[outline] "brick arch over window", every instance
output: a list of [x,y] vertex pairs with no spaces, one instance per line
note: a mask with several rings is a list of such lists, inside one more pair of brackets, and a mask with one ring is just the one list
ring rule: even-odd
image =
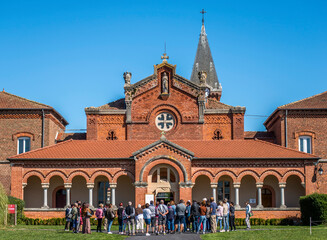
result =
[[150,111],[147,116],[146,119],[147,122],[151,121],[151,119],[154,119],[159,112],[168,111],[168,112],[172,112],[175,116],[176,117],[178,122],[181,122],[182,118],[182,116],[178,109],[174,106],[166,104],[161,104],[157,106]]
[[118,178],[121,176],[128,176],[132,181],[133,182],[135,181],[135,177],[134,174],[129,171],[125,170],[121,170],[114,174],[112,181],[113,183],[117,183]]
[[55,170],[50,172],[45,176],[45,178],[44,182],[47,183],[49,183],[51,178],[55,176],[57,176],[61,177],[64,183],[68,182],[67,181],[67,175],[63,172],[59,170]]
[[270,170],[267,170],[260,175],[260,179],[259,180],[260,182],[264,182],[264,179],[270,175],[275,176],[280,183],[282,180],[282,175],[277,171],[272,169],[268,169]]
[[259,175],[255,172],[251,170],[245,170],[241,172],[237,177],[237,182],[241,182],[242,178],[247,175],[249,175],[253,177],[254,177],[255,181],[258,182],[259,182]]
[[77,171],[73,171],[73,172],[69,174],[68,178],[68,182],[71,183],[72,183],[73,178],[76,176],[82,176],[86,181],[86,183],[90,183],[90,179],[89,175],[84,171],[78,170]]
[[29,132],[18,132],[12,135],[12,139],[13,141],[18,139],[20,137],[28,137],[33,141],[35,141],[35,135],[33,133]]
[[103,176],[107,178],[109,182],[113,182],[113,178],[112,174],[104,170],[99,170],[101,171],[96,171],[92,174],[90,178],[90,182],[94,182],[97,177],[99,176]]
[[169,156],[157,156],[153,158],[152,158],[145,163],[140,172],[140,176],[139,181],[147,182],[147,177],[150,171],[155,165],[162,164],[167,164],[175,168],[178,173],[180,182],[185,182],[189,181],[187,172],[185,168],[182,164],[182,163],[175,159]]
[[222,170],[218,172],[214,178],[214,182],[216,183],[218,182],[220,177],[224,176],[228,176],[234,181],[232,182],[236,182],[237,178],[236,174],[233,172],[229,170]]
[[24,174],[23,179],[23,183],[27,183],[28,178],[33,176],[37,176],[41,181],[41,183],[42,183],[46,182],[44,181],[45,177],[42,172],[34,170],[33,170],[31,171],[30,171]]
[[287,172],[283,175],[282,180],[282,182],[285,182],[285,184],[288,178],[289,177],[293,175],[294,175],[298,176],[301,180],[302,183],[305,183],[305,178],[303,173],[297,170],[291,170]]
[[294,138],[296,139],[301,136],[311,136],[314,140],[316,137],[316,133],[312,131],[298,131],[300,132],[295,132],[294,134]]
[[207,176],[210,180],[210,182],[214,182],[214,176],[210,171],[206,170],[199,170],[195,172],[192,176],[192,181],[194,184],[196,180],[199,176],[203,175]]

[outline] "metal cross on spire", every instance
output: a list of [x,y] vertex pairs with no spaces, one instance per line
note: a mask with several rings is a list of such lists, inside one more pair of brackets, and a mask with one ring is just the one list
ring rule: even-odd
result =
[[201,12],[200,12],[202,15],[202,25],[204,25],[204,15],[206,12],[206,10],[205,12],[203,8]]

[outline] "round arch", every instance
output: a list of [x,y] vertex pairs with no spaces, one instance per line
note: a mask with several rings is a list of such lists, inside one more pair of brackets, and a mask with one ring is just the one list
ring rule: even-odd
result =
[[[181,162],[178,161],[174,158],[167,156],[157,156],[150,159],[145,163],[140,172],[140,179],[139,177],[140,182],[146,182],[147,180],[148,175],[150,171],[155,165],[160,164],[165,164],[170,165],[175,168],[179,175],[180,182],[187,182],[188,180],[188,175],[186,170],[184,166]],[[157,161],[158,159],[158,163]]]
[[302,183],[305,183],[305,178],[302,172],[301,172],[297,170],[290,170],[288,171],[284,174],[282,178],[282,182],[285,182],[285,184],[287,180],[290,176],[294,175],[298,176],[301,180]]
[[214,182],[214,176],[210,171],[206,170],[199,170],[195,172],[192,176],[192,181],[194,184],[196,180],[199,176],[203,175],[207,176],[209,178],[211,182]]
[[98,170],[100,171],[96,171],[91,175],[90,179],[91,180],[89,181],[93,183],[98,176],[103,176],[107,178],[110,183],[111,181],[112,183],[113,179],[112,175],[108,172],[104,170]]
[[23,183],[26,183],[27,185],[28,178],[34,176],[38,177],[41,181],[41,183],[44,183],[44,178],[45,178],[43,174],[42,173],[42,172],[35,170],[31,170],[33,171],[30,171],[24,174],[23,179]]
[[270,169],[265,171],[260,175],[259,181],[262,182],[264,182],[264,179],[270,175],[272,175],[276,177],[279,182],[281,182],[282,178],[282,175],[280,173],[275,170]]
[[81,177],[85,178],[86,182],[89,183],[90,181],[89,182],[90,177],[89,176],[85,171],[77,170],[78,171],[73,171],[73,172],[69,174],[68,178],[68,182],[71,183],[74,177],[79,176],[83,176]]
[[59,170],[55,170],[50,172],[45,176],[45,178],[44,182],[47,183],[49,183],[51,178],[55,176],[57,176],[61,177],[65,184],[67,181],[67,177],[65,173]]
[[243,171],[238,175],[236,179],[238,181],[236,182],[241,182],[243,177],[244,177],[248,175],[252,176],[255,180],[257,183],[259,180],[259,175],[255,172],[251,170],[245,170]]
[[232,182],[236,182],[237,178],[236,174],[233,172],[229,170],[222,170],[218,172],[214,178],[214,182],[217,183],[220,177],[221,178],[223,176],[228,176],[234,181]]
[[128,176],[131,180],[133,183],[135,180],[135,178],[134,174],[127,170],[121,170],[117,172],[116,172],[113,177],[112,180],[113,183],[117,183],[118,178],[121,176]]

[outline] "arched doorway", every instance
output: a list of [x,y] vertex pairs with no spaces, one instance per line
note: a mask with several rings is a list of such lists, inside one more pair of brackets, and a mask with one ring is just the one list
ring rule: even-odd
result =
[[210,180],[208,176],[204,175],[201,175],[197,177],[195,181],[195,185],[193,186],[192,193],[193,200],[200,201],[202,201],[203,198],[207,198],[208,200],[211,196],[212,198],[212,189],[210,184]]
[[148,178],[148,193],[154,194],[153,195],[153,199],[157,201],[164,200],[165,202],[166,203],[172,200],[177,201],[179,198],[179,184],[178,173],[174,168],[167,164],[161,164],[152,168],[149,173]]
[[250,175],[246,175],[241,179],[240,194],[240,205],[245,208],[245,204],[248,200],[252,207],[255,207],[257,204],[256,200],[257,192],[256,185],[256,181],[254,177]]
[[72,179],[71,199],[72,202],[81,201],[82,203],[84,202],[88,202],[89,200],[89,194],[86,183],[86,179],[82,176],[78,175]]
[[128,176],[127,175],[123,175],[119,177],[118,176],[117,183],[116,196],[115,203],[118,207],[119,203],[123,203],[124,207],[125,206],[128,204],[128,201],[131,201],[134,206],[135,202],[135,188],[134,188],[132,179]]
[[27,184],[25,188],[24,189],[24,195],[25,207],[28,208],[39,208],[43,206],[43,190],[41,186],[41,180],[39,177],[35,176],[32,176],[27,179]]
[[222,175],[224,176],[219,177],[217,187],[217,202],[226,198],[231,202],[233,202],[235,198],[234,193],[233,184],[233,180],[231,177],[227,175]]
[[288,207],[299,207],[299,200],[300,196],[304,196],[305,194],[305,189],[301,183],[301,178],[296,175],[292,175],[287,178],[285,192],[285,205]]
[[94,181],[94,206],[98,206],[100,203],[105,204],[110,200],[108,194],[108,188],[110,187],[109,183],[109,179],[105,176],[99,175],[101,176],[97,176]]
[[280,194],[279,181],[276,176],[272,175],[269,175],[265,177],[263,183],[263,187],[261,191],[262,199],[262,205],[267,208],[272,207],[280,206]]
[[55,201],[54,206],[56,208],[64,208],[66,204],[67,194],[66,189],[62,188],[64,187],[61,187],[57,188],[54,192],[54,197]]

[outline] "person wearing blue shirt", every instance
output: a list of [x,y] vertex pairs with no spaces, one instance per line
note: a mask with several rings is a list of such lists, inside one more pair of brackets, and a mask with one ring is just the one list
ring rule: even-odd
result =
[[212,233],[216,233],[217,227],[216,214],[217,216],[217,206],[216,202],[215,202],[213,197],[211,197],[210,200],[210,208],[211,218],[210,216],[211,229]]

